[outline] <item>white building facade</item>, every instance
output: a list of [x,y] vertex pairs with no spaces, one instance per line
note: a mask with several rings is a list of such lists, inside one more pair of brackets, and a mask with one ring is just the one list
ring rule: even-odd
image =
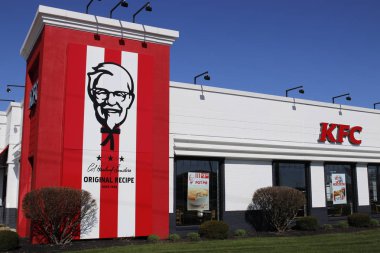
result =
[[0,202],[1,206],[0,211],[0,223],[4,224],[12,228],[16,228],[16,221],[18,201],[19,179],[20,160],[22,121],[22,116],[23,108],[21,103],[11,102],[6,111],[0,113],[0,148],[1,152],[0,157],[1,162],[0,167]]
[[[196,225],[207,219],[222,219],[235,228],[247,227],[246,212],[255,191],[262,187],[279,185],[293,187],[304,192],[307,202],[298,215],[312,215],[318,217],[320,224],[335,222],[354,212],[366,212],[375,215],[380,211],[377,200],[379,180],[380,147],[380,136],[377,131],[380,124],[380,113],[376,110],[291,98],[171,82],[170,93],[170,161],[171,168],[170,203],[172,227],[180,231],[188,226]],[[198,212],[189,210],[188,200],[183,199],[190,187],[185,175],[194,172],[202,172],[209,173],[210,206],[208,210],[198,206]]]

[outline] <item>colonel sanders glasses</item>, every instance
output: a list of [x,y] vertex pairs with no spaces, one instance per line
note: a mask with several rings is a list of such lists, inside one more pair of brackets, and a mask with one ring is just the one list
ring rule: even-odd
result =
[[115,91],[111,92],[106,89],[102,88],[95,88],[91,89],[93,90],[97,100],[103,101],[107,101],[109,98],[111,93],[117,102],[121,102],[125,101],[127,95],[131,96],[131,93],[126,92],[122,91]]

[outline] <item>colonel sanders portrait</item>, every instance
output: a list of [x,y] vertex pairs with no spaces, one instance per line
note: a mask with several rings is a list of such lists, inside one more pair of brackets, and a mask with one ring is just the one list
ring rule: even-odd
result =
[[87,73],[88,77],[88,86],[87,88],[88,94],[93,103],[95,114],[98,121],[102,126],[101,131],[103,133],[107,133],[108,137],[100,144],[104,146],[109,142],[112,151],[114,145],[113,134],[119,134],[120,132],[119,126],[123,124],[127,117],[128,110],[130,109],[134,101],[135,96],[134,91],[134,82],[129,72],[123,67],[117,64],[111,63],[101,63],[92,69],[95,71]]

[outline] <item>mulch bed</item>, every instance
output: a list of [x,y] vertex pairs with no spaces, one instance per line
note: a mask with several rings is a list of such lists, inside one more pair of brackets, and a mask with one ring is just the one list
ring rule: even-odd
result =
[[[118,246],[126,246],[131,245],[144,244],[148,243],[145,238],[135,238],[131,239],[106,239],[86,240],[82,240],[74,241],[67,245],[62,246],[58,245],[33,245],[26,239],[20,239],[20,248],[8,252],[17,253],[51,253],[83,250],[87,249],[104,248]],[[373,228],[360,228],[350,227],[348,228],[336,228],[329,230],[325,230],[321,229],[314,231],[308,231],[290,230],[282,233],[270,232],[251,232],[248,237],[274,237],[315,235],[337,233],[349,233],[372,229]],[[231,237],[231,239],[236,239],[238,238]]]

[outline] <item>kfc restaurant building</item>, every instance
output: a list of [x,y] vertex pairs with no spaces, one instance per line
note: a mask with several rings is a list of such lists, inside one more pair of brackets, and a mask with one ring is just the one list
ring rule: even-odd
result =
[[27,63],[23,126],[17,231],[22,236],[30,236],[30,225],[20,209],[22,199],[28,191],[47,186],[66,186],[89,191],[98,203],[97,222],[90,233],[81,235],[81,239],[146,236],[153,233],[165,238],[170,233],[180,233],[198,229],[198,224],[211,219],[227,221],[232,229],[249,227],[244,216],[255,190],[265,186],[282,185],[294,187],[304,192],[307,202],[298,214],[318,216],[321,224],[334,222],[354,212],[367,212],[376,215],[380,210],[378,199],[380,180],[380,113],[375,110],[232,90],[169,82],[169,60],[170,46],[179,36],[179,32],[58,9],[40,6],[21,52]]

